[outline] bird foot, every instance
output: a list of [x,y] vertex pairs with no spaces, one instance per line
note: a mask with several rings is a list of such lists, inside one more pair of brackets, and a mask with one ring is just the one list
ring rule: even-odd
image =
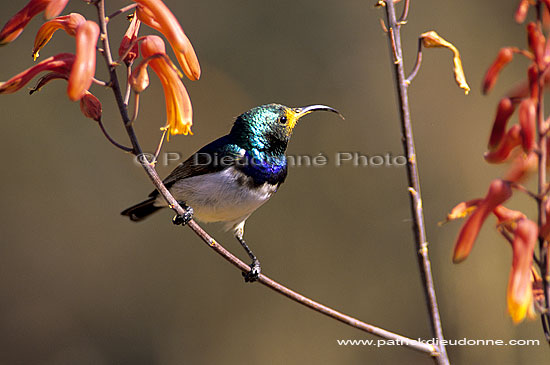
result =
[[173,224],[185,226],[187,224],[192,220],[194,212],[192,208],[188,206],[184,203],[180,203],[180,204],[185,211],[183,215],[179,215],[174,216],[173,220]]
[[261,268],[260,263],[258,260],[254,260],[250,266],[251,270],[247,273],[242,272],[245,282],[252,282],[257,281],[261,272]]

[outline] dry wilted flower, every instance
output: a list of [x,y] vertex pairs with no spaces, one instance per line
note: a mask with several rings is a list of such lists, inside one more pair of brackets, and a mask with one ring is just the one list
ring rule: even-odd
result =
[[455,77],[456,82],[460,88],[464,90],[465,94],[469,94],[470,88],[467,84],[461,61],[459,52],[457,48],[452,44],[441,37],[434,31],[424,32],[420,37],[425,48],[446,48],[450,49],[453,53],[453,61],[454,65],[453,69]]

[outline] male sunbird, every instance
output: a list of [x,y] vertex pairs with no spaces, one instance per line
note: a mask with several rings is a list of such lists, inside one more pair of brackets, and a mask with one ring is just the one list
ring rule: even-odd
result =
[[[231,130],[228,134],[208,144],[175,168],[164,181],[165,185],[186,211],[185,215],[174,217],[174,224],[186,224],[194,217],[203,222],[224,222],[226,230],[232,230],[235,236],[252,260],[251,269],[247,274],[243,274],[247,282],[256,281],[261,270],[260,263],[243,239],[245,221],[255,210],[268,201],[287,177],[287,161],[285,152],[293,130],[300,118],[314,111],[330,111],[342,116],[336,109],[322,105],[314,105],[298,108],[292,108],[277,104],[267,104],[252,109],[237,117]],[[156,190],[150,194],[148,199],[121,212],[133,221],[140,221],[163,207],[167,207],[167,203]]]

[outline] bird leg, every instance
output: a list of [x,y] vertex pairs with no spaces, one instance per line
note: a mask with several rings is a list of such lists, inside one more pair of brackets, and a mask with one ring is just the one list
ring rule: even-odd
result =
[[235,232],[236,238],[245,250],[249,256],[252,260],[252,263],[250,265],[251,270],[247,273],[242,272],[245,282],[253,282],[257,280],[260,274],[261,270],[260,262],[253,253],[246,243],[243,238],[244,233],[242,227]]
[[174,216],[173,220],[172,220],[175,225],[180,225],[184,226],[192,220],[194,212],[192,208],[186,205],[185,202],[177,201],[180,205],[185,211],[183,215],[179,215]]

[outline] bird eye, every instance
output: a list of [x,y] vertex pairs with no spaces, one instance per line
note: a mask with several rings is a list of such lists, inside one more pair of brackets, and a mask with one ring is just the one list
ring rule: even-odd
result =
[[282,116],[281,118],[280,116],[279,122],[282,124],[286,124],[287,120],[287,117],[286,116]]

